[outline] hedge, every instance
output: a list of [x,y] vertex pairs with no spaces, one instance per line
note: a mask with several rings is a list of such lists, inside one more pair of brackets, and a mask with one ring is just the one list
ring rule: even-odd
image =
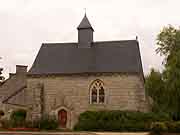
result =
[[151,131],[155,133],[167,132],[172,133],[180,133],[180,121],[172,121],[174,122],[170,121],[172,122],[153,122],[151,125]]
[[78,123],[75,125],[74,130],[81,131],[135,131],[150,131],[151,129],[151,123],[154,122],[160,122],[171,121],[171,118],[166,114],[145,113],[141,112],[121,111],[88,111],[86,112],[85,112],[80,115]]
[[37,121],[36,125],[37,124],[39,123],[39,127],[40,125],[39,129],[54,130],[58,128],[59,124],[55,117],[47,115],[45,115],[39,120],[41,121]]
[[[55,117],[54,116],[46,115],[42,115],[44,116],[39,119],[34,120],[33,122],[32,120],[26,121],[28,120],[20,121],[19,120],[20,119],[13,120],[15,119],[7,120],[0,121],[2,122],[2,127],[6,129],[13,128],[24,128],[44,130],[56,130],[58,128],[59,124]],[[15,121],[17,120],[19,121]]]

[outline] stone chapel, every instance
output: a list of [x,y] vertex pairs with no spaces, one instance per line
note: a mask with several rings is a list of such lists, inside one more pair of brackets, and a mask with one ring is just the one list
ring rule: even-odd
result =
[[17,65],[16,68],[16,73],[10,73],[10,77],[0,86],[0,94],[1,106],[8,115],[13,109],[22,108],[27,109],[29,119],[36,119],[45,114],[53,115],[58,119],[60,127],[68,128],[72,128],[78,120],[78,116],[83,112],[89,110],[128,110],[145,112],[149,110],[149,106],[145,92],[144,83],[144,78],[138,40],[103,41],[99,41],[97,42],[93,40],[93,34],[94,30],[89,21],[86,14],[77,28],[78,32],[78,43],[43,43],[32,66],[28,72],[27,70],[27,66]]

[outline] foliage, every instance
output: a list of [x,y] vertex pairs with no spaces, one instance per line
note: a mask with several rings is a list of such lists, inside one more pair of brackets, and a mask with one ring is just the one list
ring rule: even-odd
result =
[[3,120],[2,122],[3,128],[15,128],[19,127],[35,129],[48,130],[53,130],[57,129],[59,125],[58,122],[55,117],[50,116],[48,115],[44,115],[41,119],[37,119],[34,121],[29,121],[27,120],[20,123],[18,122],[20,121],[15,121],[11,119],[9,120]]
[[39,121],[35,121],[34,124],[35,127],[41,129],[49,130],[53,130],[57,129],[59,124],[55,117],[47,115],[44,115]]
[[152,122],[157,121],[169,121],[171,120],[168,115],[164,114],[146,113],[139,112],[121,111],[97,111],[99,112],[93,111],[89,111],[82,113],[79,118],[79,122],[75,125],[74,130],[83,131],[146,131],[150,130],[150,126]]
[[162,31],[158,34],[157,43],[158,48],[156,49],[157,53],[161,53],[160,54],[165,56],[164,65],[165,63],[165,69],[163,73],[163,76],[165,83],[164,87],[166,88],[167,102],[169,107],[167,109],[175,120],[179,120],[180,118],[180,95],[180,53],[180,29],[177,29],[172,26],[167,26],[169,27],[164,27]]
[[151,131],[155,133],[169,132],[170,133],[180,133],[180,121],[169,121],[167,122],[153,122],[151,125]]
[[157,47],[156,52],[162,54],[160,55],[164,55],[167,58],[172,56],[172,54],[175,50],[176,53],[176,49],[177,51],[179,47],[178,47],[176,43],[179,42],[178,35],[179,37],[179,30],[175,29],[173,26],[169,25],[168,27],[164,27],[160,32],[157,37],[157,43],[158,49]]
[[18,110],[13,111],[10,117],[12,120],[20,120],[24,121],[26,117],[26,110],[22,109],[18,109]]
[[162,112],[166,111],[167,105],[167,92],[165,87],[165,83],[164,81],[161,73],[157,71],[154,70],[156,69],[151,69],[150,75],[146,76],[145,87],[147,94],[153,99],[153,103],[152,110],[154,112]]
[[153,111],[156,112],[164,112],[169,113],[174,120],[180,120],[180,69],[180,29],[176,29],[176,28],[170,25],[168,27],[164,27],[160,32],[157,37],[157,47],[156,52],[164,56],[164,63],[163,63],[165,67],[162,73],[160,73],[154,70],[152,70],[150,74],[146,78],[146,84],[145,84],[147,92],[148,92],[149,96],[151,96],[154,102],[153,107]]
[[164,132],[168,131],[168,129],[165,123],[163,122],[155,122],[151,124],[151,131],[152,131],[156,133]]
[[26,110],[20,109],[13,111],[10,117],[11,123],[13,128],[14,127],[20,127],[24,126],[26,117]]

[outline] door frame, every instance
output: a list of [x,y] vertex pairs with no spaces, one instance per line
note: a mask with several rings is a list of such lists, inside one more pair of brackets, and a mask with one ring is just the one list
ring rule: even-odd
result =
[[[68,113],[65,109],[60,109],[58,112],[58,118],[59,126],[62,128],[67,128],[68,116],[67,117]],[[61,123],[61,113],[64,112],[65,114],[66,119],[65,117],[66,121],[65,125],[62,126]]]
[[[59,107],[58,108],[54,110],[54,114],[55,114],[57,120],[59,120],[59,115],[58,117],[59,111],[64,109],[67,113],[67,117],[66,128],[71,128],[72,127],[71,118],[71,112],[67,107],[63,106]],[[61,128],[60,125],[59,128]]]

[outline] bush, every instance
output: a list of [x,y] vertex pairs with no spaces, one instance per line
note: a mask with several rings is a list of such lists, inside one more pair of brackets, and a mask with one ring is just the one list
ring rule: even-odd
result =
[[74,130],[80,131],[84,130],[87,131],[150,131],[151,129],[151,123],[154,122],[158,121],[160,122],[167,121],[171,121],[170,117],[168,115],[164,114],[146,113],[140,112],[120,111],[97,111],[99,112],[93,111],[89,111],[85,112],[80,115],[78,123],[75,125]]
[[179,133],[180,131],[180,121],[175,121],[177,122],[167,122],[165,123],[168,129],[168,132],[174,132]]
[[15,121],[14,119],[8,120],[3,120],[2,122],[3,128],[14,128],[18,127],[33,128],[37,128],[43,130],[54,130],[58,128],[59,124],[55,117],[49,116],[50,115],[45,115],[40,119],[38,119],[34,121],[25,121],[24,119],[24,121],[20,123],[19,121]]
[[13,111],[10,117],[11,120],[20,120],[24,121],[26,118],[26,110],[20,109]]
[[59,124],[58,123],[58,122],[55,117],[49,116],[50,115],[46,115],[42,117],[39,122],[37,121],[34,122],[34,125],[36,128],[48,130],[53,130],[57,129]]
[[157,133],[165,132],[169,130],[168,129],[167,125],[163,122],[154,122],[153,124],[152,122],[151,128],[152,132]]
[[179,121],[175,123],[176,127],[175,125],[176,129],[176,131],[174,131],[179,133],[180,131],[180,121]]
[[10,117],[11,126],[14,127],[20,127],[24,126],[26,117],[26,110],[20,109],[13,111]]

